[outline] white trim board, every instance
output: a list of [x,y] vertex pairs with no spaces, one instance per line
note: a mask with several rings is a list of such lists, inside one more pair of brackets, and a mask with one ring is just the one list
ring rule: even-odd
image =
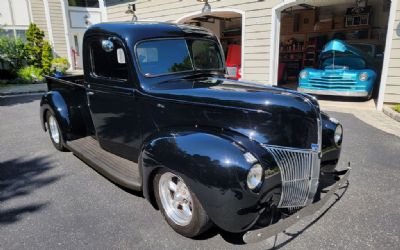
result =
[[49,41],[52,46],[53,54],[54,52],[54,40],[52,28],[50,13],[48,0],[45,0],[43,1],[45,14],[46,20],[47,29],[48,33],[48,37]]
[[69,23],[67,19],[68,17],[68,12],[67,14],[68,6],[66,0],[60,0],[62,12],[63,22],[65,35],[67,51],[67,58],[69,62],[71,70],[73,67],[72,57],[71,52],[71,44],[69,34],[69,28],[68,23]]
[[[279,61],[280,28],[280,14],[282,10],[292,6],[304,3],[312,4],[312,0],[283,0],[283,2],[272,9],[272,19],[271,50],[270,49],[271,54],[270,75],[270,81],[273,85],[277,85],[278,70],[277,68]],[[389,18],[388,23],[388,27],[386,39],[385,54],[383,63],[379,93],[377,104],[377,110],[381,111],[383,107],[385,91],[388,75],[390,58],[390,54],[392,46],[393,34],[395,28],[394,26],[397,8],[398,0],[392,0]]]
[[385,92],[388,79],[389,66],[390,60],[390,54],[392,47],[393,35],[395,28],[395,22],[397,10],[398,0],[392,0],[390,10],[386,40],[384,59],[382,68],[381,79],[378,98],[377,101],[377,110],[381,112],[383,108]]

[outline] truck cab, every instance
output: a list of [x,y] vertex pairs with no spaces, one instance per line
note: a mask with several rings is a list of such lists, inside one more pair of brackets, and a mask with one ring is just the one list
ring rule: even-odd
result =
[[[121,186],[142,192],[152,205],[160,209],[169,225],[177,232],[188,237],[197,236],[214,225],[231,232],[245,232],[266,221],[261,218],[293,213],[316,202],[327,202],[317,194],[324,188],[322,178],[331,178],[334,184],[331,190],[336,191],[347,178],[349,171],[337,172],[342,140],[342,124],[320,111],[318,103],[314,97],[294,91],[253,83],[232,80],[225,77],[226,68],[220,43],[214,34],[207,30],[197,27],[165,23],[105,23],[92,26],[85,33],[83,44],[84,75],[65,76],[60,78],[46,76],[49,91],[42,96],[40,114],[44,130],[49,132],[51,141],[58,150],[70,151],[107,178]],[[248,242],[276,233],[281,226],[267,232],[246,235]],[[267,226],[278,220],[270,220]]]

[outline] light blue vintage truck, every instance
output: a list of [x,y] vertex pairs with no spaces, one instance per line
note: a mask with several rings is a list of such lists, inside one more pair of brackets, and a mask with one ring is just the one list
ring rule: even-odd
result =
[[311,68],[306,68],[301,71],[299,75],[299,84],[298,91],[304,92],[309,94],[337,96],[360,97],[370,99],[379,79],[380,66],[380,62],[384,55],[379,52],[379,46],[375,44],[361,43],[350,44],[340,40],[333,40],[326,44],[319,57],[319,65],[317,69]]

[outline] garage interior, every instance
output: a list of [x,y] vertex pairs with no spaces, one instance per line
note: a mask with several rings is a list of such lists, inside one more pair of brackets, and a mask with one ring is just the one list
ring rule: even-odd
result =
[[[299,74],[303,68],[317,68],[319,55],[326,43],[334,39],[340,39],[346,42],[351,41],[358,41],[363,43],[374,44],[380,51],[376,53],[373,57],[379,57],[383,58],[390,8],[390,0],[361,0],[353,1],[333,0],[327,5],[328,0],[321,6],[316,6],[305,4],[298,5],[285,9],[281,13],[281,25],[278,82],[279,86],[295,89],[297,89]],[[379,89],[379,77],[374,88]]]
[[240,74],[241,70],[241,66],[242,26],[242,15],[239,13],[227,11],[225,12],[219,11],[221,12],[213,12],[198,16],[193,16],[181,21],[181,23],[193,25],[208,28],[216,34],[220,40],[224,51],[228,74],[230,78],[234,79],[238,79],[242,76]]

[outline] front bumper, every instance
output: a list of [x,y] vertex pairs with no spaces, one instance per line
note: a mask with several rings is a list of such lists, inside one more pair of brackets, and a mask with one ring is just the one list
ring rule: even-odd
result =
[[297,90],[300,92],[303,92],[308,94],[321,95],[337,96],[356,97],[367,97],[369,96],[369,92],[367,91],[344,91],[326,90],[322,90],[303,88],[299,87]]
[[247,243],[253,243],[261,241],[271,237],[283,231],[287,228],[296,223],[303,218],[312,215],[322,208],[330,199],[337,191],[339,188],[343,187],[345,182],[347,182],[350,172],[351,168],[337,173],[337,176],[341,176],[339,180],[334,184],[330,188],[326,195],[316,202],[300,210],[296,213],[287,218],[265,228],[249,231],[243,236],[243,241]]

